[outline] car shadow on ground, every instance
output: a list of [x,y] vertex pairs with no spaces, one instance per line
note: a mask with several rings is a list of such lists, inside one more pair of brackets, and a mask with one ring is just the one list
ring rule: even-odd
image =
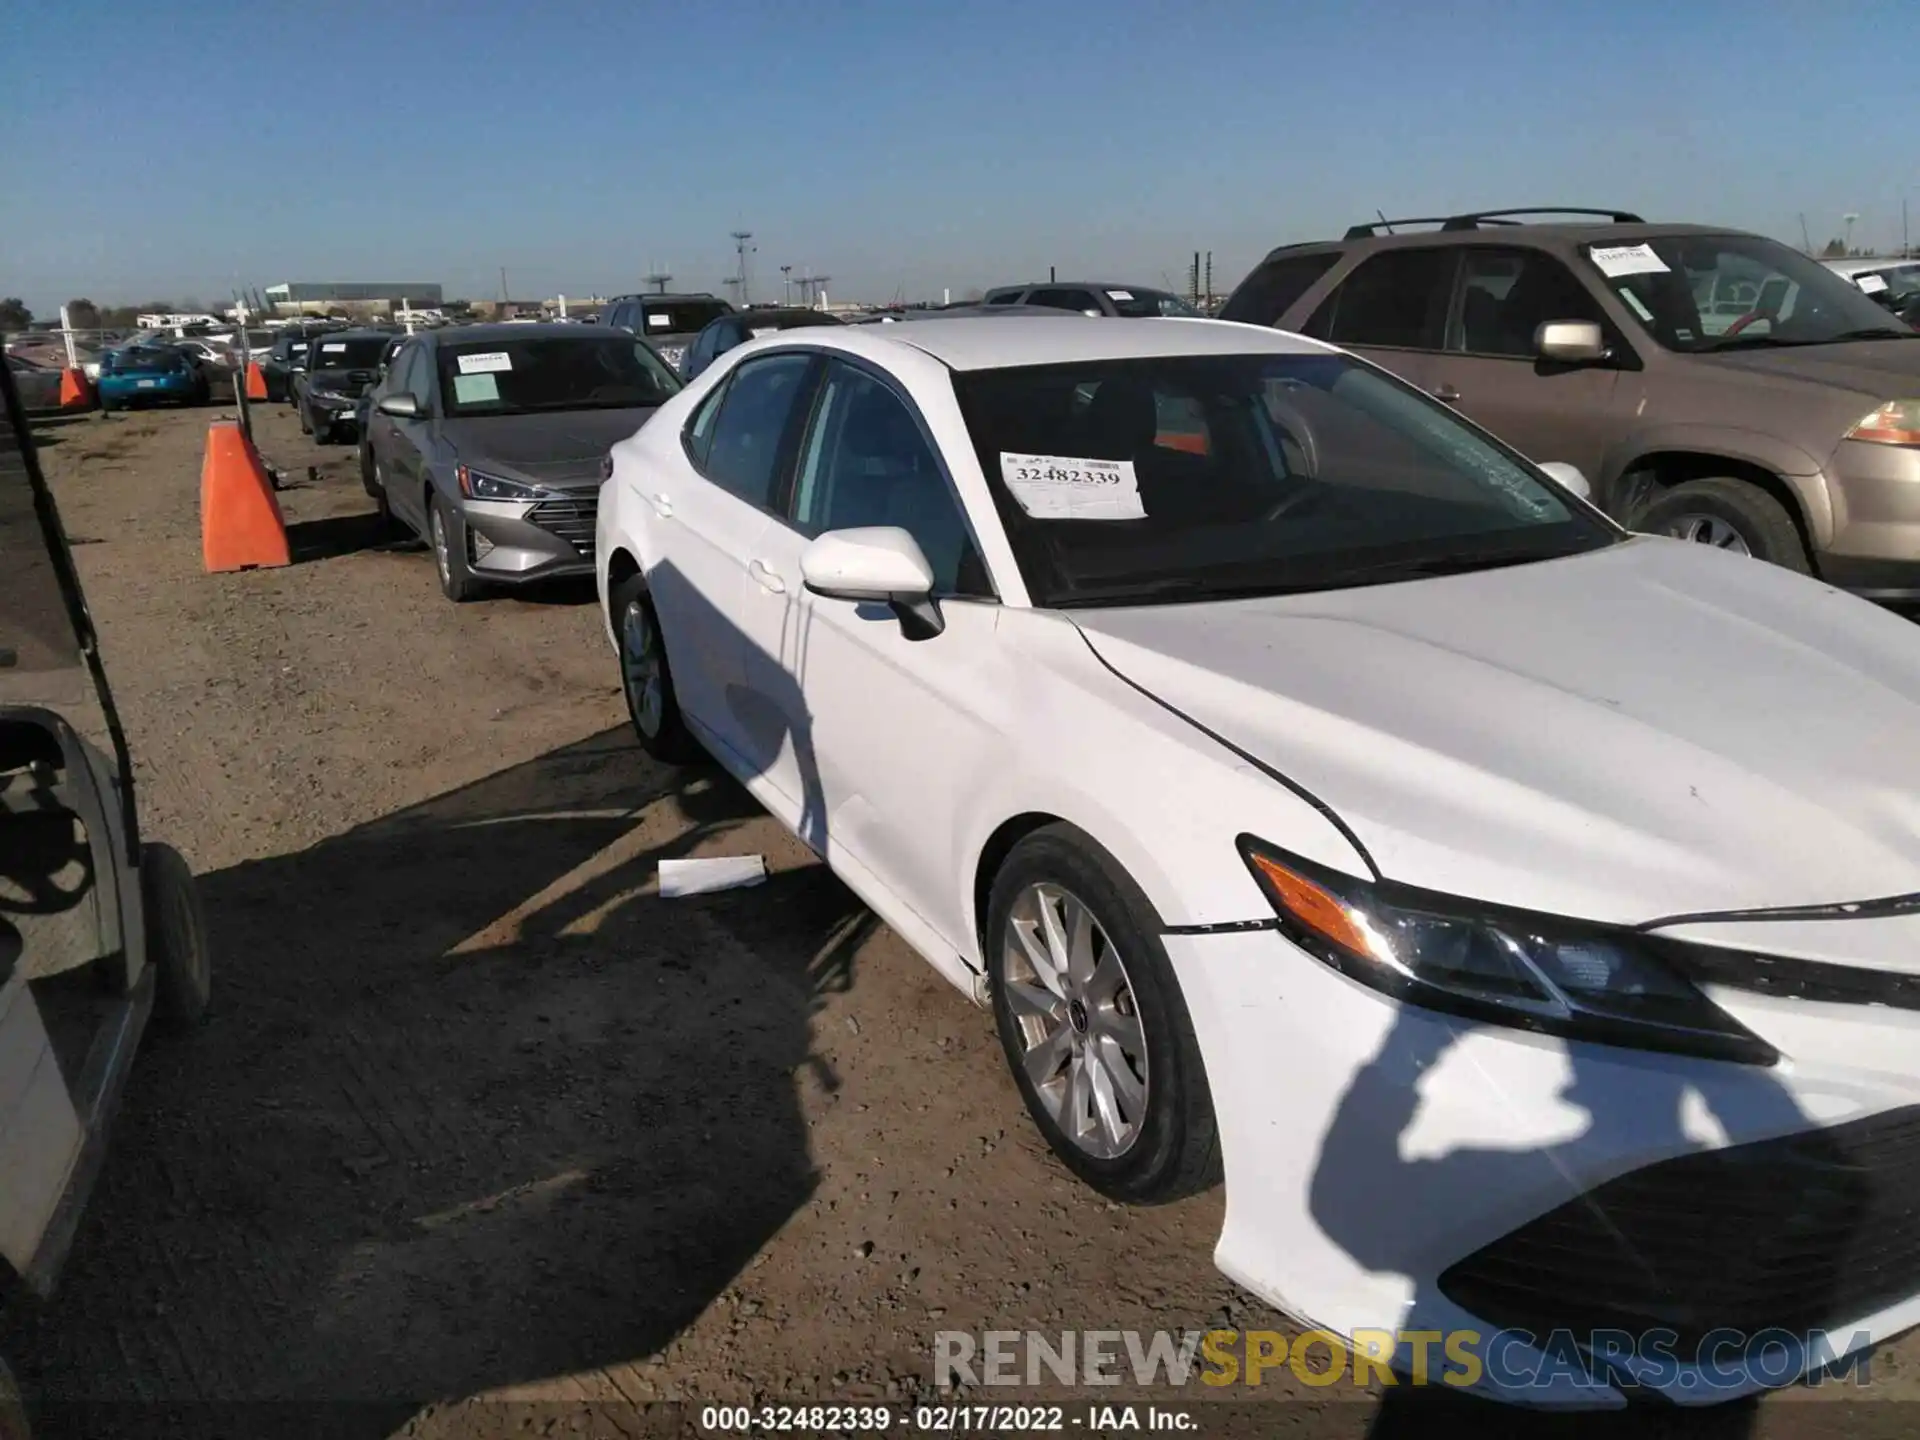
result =
[[0,1326],[0,1338],[50,1437],[213,1433],[205,1424],[158,1429],[159,1404],[279,1400],[344,1415],[349,1401],[368,1405],[341,1434],[386,1435],[420,1403],[565,1375],[609,1400],[650,1398],[644,1363],[705,1309],[812,1193],[815,1182],[798,1088],[839,1083],[812,1048],[810,1017],[823,997],[853,984],[853,954],[878,922],[822,866],[806,865],[749,890],[670,901],[652,893],[657,862],[714,843],[761,812],[741,788],[712,769],[666,772],[610,731],[293,854],[242,864],[201,880],[216,948],[216,1010],[202,1030],[155,1045],[140,1063],[107,1168],[58,1296]]
[[292,562],[296,564],[312,563],[369,551],[400,551],[420,548],[410,538],[401,536],[378,515],[369,513],[328,517],[288,524],[286,530]]

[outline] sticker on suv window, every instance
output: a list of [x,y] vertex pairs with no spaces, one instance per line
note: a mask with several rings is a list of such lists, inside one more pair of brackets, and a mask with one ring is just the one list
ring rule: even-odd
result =
[[1645,273],[1669,273],[1669,266],[1646,244],[1604,246],[1598,245],[1589,247],[1589,254],[1596,267],[1610,279]]
[[1025,514],[1037,520],[1124,520],[1145,518],[1133,462],[1000,452],[1001,478]]
[[1109,297],[1116,301],[1131,301],[1134,297],[1130,291],[1122,290],[1110,290],[1106,292]]
[[478,374],[511,371],[512,367],[511,356],[506,352],[478,352],[459,355],[457,359],[459,374]]
[[1874,294],[1886,291],[1889,287],[1887,281],[1884,276],[1873,273],[1863,273],[1856,277],[1856,285],[1863,293]]

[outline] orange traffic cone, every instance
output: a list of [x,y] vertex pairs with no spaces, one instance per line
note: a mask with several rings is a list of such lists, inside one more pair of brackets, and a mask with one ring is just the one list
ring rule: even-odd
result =
[[209,574],[290,564],[290,553],[285,524],[270,481],[256,449],[233,422],[217,422],[209,427],[201,484],[201,509],[204,565]]
[[250,361],[247,366],[245,381],[246,399],[264,401],[268,399],[268,392],[262,369],[257,361]]
[[94,389],[82,369],[72,367],[62,369],[59,403],[61,410],[90,408],[95,402]]

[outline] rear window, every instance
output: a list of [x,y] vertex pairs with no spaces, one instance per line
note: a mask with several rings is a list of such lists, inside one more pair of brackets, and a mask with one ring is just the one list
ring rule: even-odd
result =
[[316,368],[343,369],[367,369],[376,365],[387,343],[384,337],[342,339],[322,339],[316,343],[312,362]]
[[1342,256],[1337,250],[1267,261],[1248,277],[1222,310],[1221,319],[1279,328],[1284,317]]
[[1191,318],[1202,318],[1199,311],[1187,302],[1167,292],[1134,288],[1109,289],[1105,292],[1114,307],[1114,314],[1123,318],[1184,317]]
[[697,333],[714,320],[731,313],[730,307],[724,302],[716,300],[669,302],[643,302],[641,307],[643,326],[636,327],[646,337],[660,335]]
[[186,367],[187,362],[184,356],[172,350],[141,349],[122,352],[108,359],[106,368],[117,373],[142,371],[149,372],[160,372],[178,370]]

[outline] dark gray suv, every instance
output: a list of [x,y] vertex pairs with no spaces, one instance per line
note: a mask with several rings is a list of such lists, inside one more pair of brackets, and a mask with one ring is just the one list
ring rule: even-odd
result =
[[[1594,500],[1621,523],[1758,556],[1878,599],[1920,599],[1920,334],[1818,262],[1770,238],[1705,226],[1650,224],[1629,213],[1593,211],[1493,211],[1356,225],[1340,240],[1279,247],[1234,290],[1219,318],[1292,330],[1351,349],[1430,392],[1533,458],[1576,464],[1590,480]],[[1546,214],[1581,218],[1525,224]]]

